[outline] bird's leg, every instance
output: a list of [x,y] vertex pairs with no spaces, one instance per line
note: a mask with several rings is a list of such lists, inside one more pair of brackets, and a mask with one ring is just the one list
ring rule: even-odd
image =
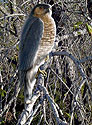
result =
[[[44,70],[40,68],[38,68],[38,72],[36,73],[35,78],[38,78],[38,76],[40,73],[43,74],[44,77],[47,77],[47,72]],[[49,59],[49,55],[48,54],[44,60],[45,60],[46,63]]]
[[41,70],[39,67],[38,72],[38,73],[42,73],[44,77],[47,77],[47,72],[45,70]]
[[49,59],[49,55],[47,55],[45,59],[45,61],[46,63]]

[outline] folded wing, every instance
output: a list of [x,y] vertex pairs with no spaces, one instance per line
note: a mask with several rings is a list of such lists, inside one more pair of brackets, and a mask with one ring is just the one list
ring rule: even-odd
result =
[[39,18],[31,16],[29,16],[29,17],[26,21],[23,28],[20,41],[19,54],[19,70],[26,70],[30,69],[33,65],[35,56],[37,51],[40,44],[41,38],[42,38],[43,30],[43,23]]

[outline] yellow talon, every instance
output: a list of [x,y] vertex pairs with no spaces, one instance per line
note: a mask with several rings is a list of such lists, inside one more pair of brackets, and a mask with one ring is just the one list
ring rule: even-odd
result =
[[47,55],[45,59],[45,61],[46,63],[49,59],[49,55]]
[[[36,73],[35,78],[38,78],[38,76],[40,73],[43,74],[44,77],[47,77],[47,72],[44,70],[40,70],[42,69],[38,68],[38,72]],[[47,55],[45,59],[45,61],[46,63],[49,59],[49,55]]]
[[43,74],[44,77],[47,77],[47,72],[45,70],[41,70],[39,67],[38,72]]
[[36,75],[35,76],[36,79],[40,73],[43,74],[44,77],[47,77],[47,72],[44,70],[40,70],[42,69],[38,68],[38,71]]

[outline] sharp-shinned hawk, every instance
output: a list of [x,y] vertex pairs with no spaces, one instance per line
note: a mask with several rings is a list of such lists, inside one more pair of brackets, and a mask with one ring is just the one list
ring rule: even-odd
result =
[[54,44],[55,36],[56,32],[56,28],[54,20],[51,16],[52,12],[51,10],[51,6],[47,4],[37,4],[32,10],[23,27],[20,41],[19,54],[19,63],[20,81],[22,84],[23,82],[25,86],[24,90],[25,98],[25,102],[28,103],[31,98],[32,94],[33,85],[35,78],[35,73],[36,73],[39,66],[40,66],[44,59],[52,49]]

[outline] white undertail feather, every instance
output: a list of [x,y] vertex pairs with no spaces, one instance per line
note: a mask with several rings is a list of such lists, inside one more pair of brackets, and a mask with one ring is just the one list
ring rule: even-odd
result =
[[30,103],[30,101],[32,97],[32,92],[36,81],[35,77],[38,70],[38,66],[33,67],[32,69],[28,70],[26,74],[26,78],[24,90],[25,96],[25,102],[26,104]]

